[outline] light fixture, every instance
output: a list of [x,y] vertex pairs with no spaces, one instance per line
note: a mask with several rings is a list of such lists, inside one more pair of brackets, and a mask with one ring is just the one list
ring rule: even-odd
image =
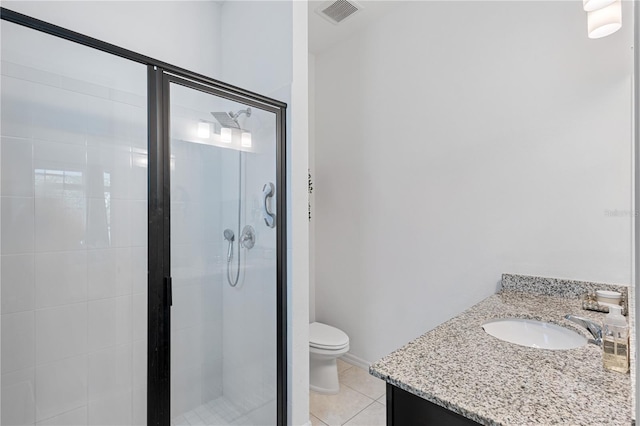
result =
[[248,148],[252,146],[252,142],[251,133],[249,132],[243,131],[241,135],[241,146],[244,147],[248,147]]
[[200,122],[199,121],[198,126],[197,134],[199,138],[209,138],[210,136],[210,128],[209,123],[204,122]]
[[587,12],[588,36],[589,38],[594,39],[601,38],[612,34],[621,28],[622,24],[622,15],[621,0],[617,0],[612,3],[602,8]]
[[616,1],[617,0],[583,0],[583,6],[584,10],[588,12],[604,8],[605,7]]
[[224,143],[228,143],[229,145],[232,141],[232,129],[230,128],[223,128],[225,127],[221,128],[221,141]]

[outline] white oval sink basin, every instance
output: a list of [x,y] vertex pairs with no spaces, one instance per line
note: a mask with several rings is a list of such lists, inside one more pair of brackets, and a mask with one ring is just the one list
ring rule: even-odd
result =
[[485,332],[501,340],[524,346],[536,348],[556,350],[564,350],[571,349],[583,346],[587,344],[587,339],[581,335],[573,331],[563,327],[549,323],[526,319],[510,318],[504,319],[497,319],[486,322],[482,326]]

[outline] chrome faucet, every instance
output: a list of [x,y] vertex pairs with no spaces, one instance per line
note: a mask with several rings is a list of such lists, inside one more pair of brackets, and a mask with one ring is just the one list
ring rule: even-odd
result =
[[602,327],[598,324],[592,321],[585,318],[569,314],[567,314],[564,318],[582,326],[590,332],[594,339],[589,339],[589,342],[601,346],[602,344]]

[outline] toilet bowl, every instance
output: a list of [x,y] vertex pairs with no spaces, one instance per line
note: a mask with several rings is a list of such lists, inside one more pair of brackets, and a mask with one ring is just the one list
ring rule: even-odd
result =
[[318,322],[310,323],[309,331],[310,373],[310,390],[324,394],[333,394],[338,393],[339,387],[337,365],[336,361],[338,357],[346,353],[349,349],[349,338],[343,331],[331,326]]

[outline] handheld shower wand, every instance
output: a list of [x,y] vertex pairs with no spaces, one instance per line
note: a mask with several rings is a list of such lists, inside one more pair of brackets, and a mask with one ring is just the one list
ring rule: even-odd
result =
[[234,232],[230,229],[225,229],[223,235],[224,233],[224,236],[225,240],[229,241],[229,245],[227,257],[228,264],[231,260],[233,256],[233,242],[235,238]]
[[223,232],[224,237],[229,243],[227,257],[227,277],[229,284],[234,288],[237,284],[240,272],[240,253],[238,253],[238,258],[236,272],[235,277],[232,277],[231,269],[231,265],[233,257],[233,243],[235,239],[235,235],[233,231],[227,228]]

